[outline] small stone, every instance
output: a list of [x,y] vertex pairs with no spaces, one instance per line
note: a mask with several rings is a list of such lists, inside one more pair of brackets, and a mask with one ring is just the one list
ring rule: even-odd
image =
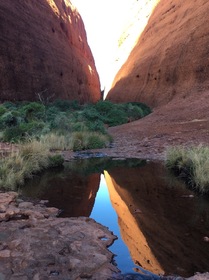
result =
[[9,247],[11,250],[15,249],[21,244],[21,240],[15,239],[17,240],[12,240],[9,245]]
[[0,221],[4,221],[8,220],[8,216],[7,218],[6,213],[0,213]]
[[40,280],[40,274],[38,273],[34,275],[33,280]]
[[19,208],[32,208],[34,206],[33,203],[29,202],[22,202],[20,203],[19,204]]
[[6,206],[4,205],[0,205],[0,213],[5,213],[6,211]]
[[10,257],[11,252],[9,251],[11,250],[6,250],[8,249],[0,251],[0,258],[6,258]]
[[92,278],[92,274],[84,273],[83,272],[80,276],[81,279],[88,279]]
[[57,208],[52,207],[48,207],[47,209],[46,207],[46,210],[49,215],[54,217],[57,216],[57,215],[59,211]]
[[7,209],[6,213],[6,217],[9,217],[7,218],[14,216],[15,212],[11,209]]
[[21,202],[24,202],[24,200],[18,198],[16,201],[19,205]]
[[50,201],[46,200],[41,200],[40,199],[39,204],[44,204],[44,205],[48,203]]
[[202,239],[206,242],[209,242],[209,237],[206,236]]
[[50,275],[53,276],[58,276],[59,275],[59,271],[50,271]]
[[32,215],[30,216],[35,218],[38,219],[43,219],[44,217],[44,215],[38,211],[33,211]]

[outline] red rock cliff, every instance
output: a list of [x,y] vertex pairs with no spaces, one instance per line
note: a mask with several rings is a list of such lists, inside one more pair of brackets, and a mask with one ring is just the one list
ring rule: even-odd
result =
[[197,99],[202,92],[209,90],[209,58],[208,54],[209,50],[209,26],[208,22],[209,4],[207,0],[182,1],[174,0],[159,0],[158,4],[154,9],[144,30],[138,40],[130,55],[117,74],[115,78],[111,89],[108,94],[107,99],[115,102],[136,101],[144,102],[154,107],[165,104],[177,96],[184,98],[195,92]]
[[100,84],[93,57],[87,42],[86,34],[83,22],[78,12],[68,0],[8,0],[0,2],[0,101],[11,100],[11,101],[22,100],[37,100],[38,95],[45,99],[55,99],[60,98],[72,100],[78,100],[81,102],[94,102],[100,99]]

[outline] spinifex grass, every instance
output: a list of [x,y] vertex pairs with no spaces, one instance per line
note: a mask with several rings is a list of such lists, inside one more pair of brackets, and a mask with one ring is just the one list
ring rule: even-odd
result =
[[29,142],[20,146],[18,150],[12,152],[6,157],[0,158],[0,187],[7,189],[15,189],[19,185],[23,185],[26,178],[31,178],[34,174],[43,170],[53,165],[53,156],[51,156],[48,147],[42,143],[36,140],[33,140]]
[[172,147],[167,150],[166,165],[168,169],[172,170],[189,185],[193,189],[201,193],[209,193],[209,147],[201,145],[194,147]]
[[46,146],[47,146],[49,150],[71,150],[75,151],[89,149],[93,149],[107,147],[110,143],[112,141],[111,137],[107,134],[103,134],[98,132],[80,131],[78,132],[74,132],[61,135],[59,135],[56,133],[50,133],[45,135],[41,137],[40,141]]

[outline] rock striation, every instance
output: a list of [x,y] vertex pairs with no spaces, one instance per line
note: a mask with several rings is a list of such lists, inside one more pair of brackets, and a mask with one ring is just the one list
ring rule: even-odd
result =
[[29,100],[27,101],[41,100],[45,102],[60,98],[71,100],[78,100],[82,103],[89,102],[97,102],[100,98],[100,82],[92,54],[87,42],[87,38],[83,22],[79,13],[69,0],[40,0],[36,1],[18,0],[9,0],[0,2],[0,90],[0,101],[11,100],[9,101]]
[[[208,47],[209,43],[208,31],[209,31],[207,16],[209,9],[209,2],[205,0],[180,2],[176,0],[166,1],[168,0],[159,0],[152,12],[146,25],[130,55],[117,74],[112,85],[112,87],[107,96],[107,99],[115,102],[136,101],[144,102],[153,107],[160,106],[169,102],[177,97],[186,98],[194,93],[197,99],[203,91],[208,91],[209,87]],[[141,9],[141,1],[138,5],[138,9]],[[154,6],[157,2],[153,1]]]

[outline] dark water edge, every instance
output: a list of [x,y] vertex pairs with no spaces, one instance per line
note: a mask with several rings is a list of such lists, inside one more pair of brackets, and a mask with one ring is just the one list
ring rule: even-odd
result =
[[[209,198],[198,196],[187,189],[183,183],[178,181],[166,171],[162,163],[136,159],[128,160],[105,158],[75,159],[66,164],[64,169],[51,172],[48,171],[28,182],[20,191],[23,196],[33,199],[45,199],[49,200],[48,206],[52,206],[62,209],[61,217],[73,217],[84,216],[91,217],[108,227],[115,233],[115,225],[111,225],[112,214],[107,215],[110,225],[101,222],[101,217],[105,218],[105,214],[111,209],[115,214],[116,219],[120,237],[129,250],[128,254],[132,256],[131,264],[127,270],[122,262],[119,266],[120,251],[114,260],[123,273],[115,279],[161,279],[159,271],[164,271],[165,275],[180,275],[187,278],[198,272],[204,272],[209,271],[209,244],[204,242],[204,237],[209,235]],[[99,193],[101,188],[102,176],[107,185],[102,187],[107,193],[107,186],[110,197],[108,209],[95,208],[97,204],[102,205],[103,194],[99,199]],[[104,206],[108,201],[103,200]],[[95,211],[97,216],[93,216]],[[114,253],[114,248],[110,248]]]

